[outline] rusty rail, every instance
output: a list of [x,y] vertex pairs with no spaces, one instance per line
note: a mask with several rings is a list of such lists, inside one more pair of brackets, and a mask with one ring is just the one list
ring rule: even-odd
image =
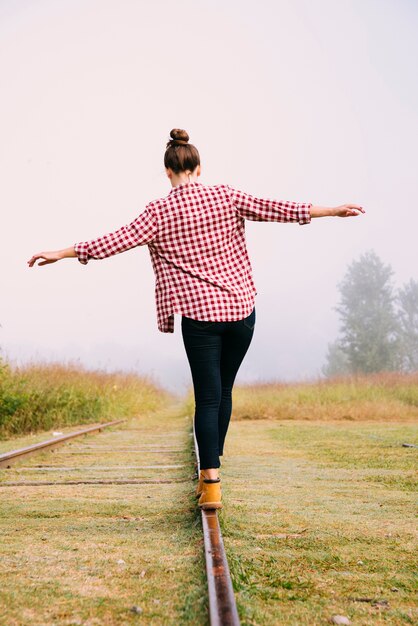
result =
[[0,454],[0,467],[11,467],[11,465],[32,454],[37,453],[46,449],[52,449],[70,439],[78,437],[96,431],[100,431],[104,428],[126,421],[125,419],[120,419],[109,422],[92,426],[82,430],[56,437],[52,439],[40,442],[27,447]]
[[[225,552],[220,526],[216,509],[207,510],[201,509],[207,579],[208,583],[209,614],[210,626],[239,626],[240,622],[236,605],[229,568]],[[197,463],[197,475],[200,476],[200,465],[197,441],[194,428],[193,427],[194,446]]]

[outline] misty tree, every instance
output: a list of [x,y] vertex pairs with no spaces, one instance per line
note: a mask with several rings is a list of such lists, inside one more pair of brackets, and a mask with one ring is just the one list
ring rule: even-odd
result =
[[399,368],[399,327],[396,315],[395,304],[396,299],[391,281],[393,271],[390,266],[383,263],[374,251],[368,251],[351,263],[342,281],[338,286],[341,298],[339,304],[336,308],[340,315],[341,324],[340,328],[341,334],[338,343],[339,348],[345,356],[348,369],[351,373],[369,373],[387,370],[395,370]]
[[338,340],[335,341],[328,343],[326,358],[326,363],[322,370],[323,374],[328,377],[350,374],[350,367],[347,356],[343,350]]
[[411,279],[402,288],[398,290],[397,298],[398,310],[399,332],[399,348],[401,364],[402,369],[410,372],[418,370],[418,281]]

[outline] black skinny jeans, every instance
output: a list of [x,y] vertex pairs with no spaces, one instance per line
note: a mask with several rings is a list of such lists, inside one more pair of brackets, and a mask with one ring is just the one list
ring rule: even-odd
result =
[[224,443],[230,420],[232,408],[232,390],[237,372],[251,342],[255,324],[255,307],[249,316],[239,321],[219,322],[199,321],[183,316],[181,324],[183,340],[191,371],[193,381],[195,401],[195,410],[194,423],[201,469],[220,468],[220,457],[223,453]]

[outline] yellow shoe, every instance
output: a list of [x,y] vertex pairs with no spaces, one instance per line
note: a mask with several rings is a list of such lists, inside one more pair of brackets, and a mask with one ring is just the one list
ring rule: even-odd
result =
[[201,494],[203,490],[203,481],[204,477],[203,470],[200,470],[200,474],[197,486],[196,487],[195,493],[196,497],[200,497]]
[[203,489],[198,502],[199,507],[203,509],[218,509],[222,508],[221,495],[221,483],[219,479],[217,480],[205,479],[204,477],[203,482]]
[[[196,497],[200,497],[201,494],[203,490],[203,481],[205,477],[204,472],[204,470],[200,470],[200,474],[198,483],[196,487],[195,493]],[[220,477],[220,473],[218,472],[219,477]]]

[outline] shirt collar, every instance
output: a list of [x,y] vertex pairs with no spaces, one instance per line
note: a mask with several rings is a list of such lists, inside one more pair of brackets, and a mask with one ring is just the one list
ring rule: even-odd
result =
[[170,190],[169,195],[173,194],[173,193],[186,188],[196,188],[202,185],[203,184],[197,181],[191,181],[193,182],[188,182],[177,185],[174,187],[172,187],[171,192]]

